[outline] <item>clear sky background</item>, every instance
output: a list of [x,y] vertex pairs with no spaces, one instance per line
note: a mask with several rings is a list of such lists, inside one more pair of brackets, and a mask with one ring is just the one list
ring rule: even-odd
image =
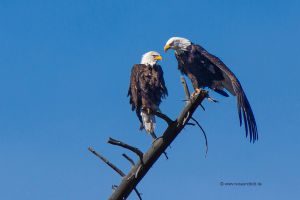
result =
[[[106,144],[108,137],[119,139],[136,146],[145,152],[151,143],[150,136],[138,130],[139,124],[128,103],[127,92],[131,67],[140,61],[141,55],[150,50],[160,51],[164,59],[161,64],[165,73],[165,79],[170,95],[161,105],[162,111],[174,119],[183,107],[184,92],[179,80],[180,75],[173,52],[163,53],[163,46],[170,36],[180,36],[188,38],[222,59],[240,79],[254,111],[258,126],[259,141],[253,145],[245,137],[244,129],[239,127],[235,98],[225,98],[215,93],[210,94],[221,102],[216,104],[205,101],[206,111],[198,110],[194,115],[201,123],[208,135],[209,151],[205,159],[203,136],[196,127],[187,127],[168,150],[169,160],[160,159],[138,186],[145,200],[154,199],[242,199],[246,200],[261,199],[296,199],[300,197],[299,126],[300,96],[299,87],[300,20],[299,1],[166,1],[55,0],[51,1],[26,1],[0,0],[0,199],[11,200],[58,200],[107,199],[111,193],[111,185],[120,183],[120,177],[88,151],[87,147],[91,145],[126,172],[130,169],[128,162],[120,156],[125,150]],[[263,186],[220,186],[220,182],[260,182]],[[158,119],[157,135],[162,133],[166,125]],[[134,193],[128,199],[137,199]]]

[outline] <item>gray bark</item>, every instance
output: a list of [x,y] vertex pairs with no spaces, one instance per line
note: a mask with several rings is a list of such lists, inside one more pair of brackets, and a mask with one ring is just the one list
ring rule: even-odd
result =
[[[188,123],[192,116],[195,111],[204,99],[208,97],[208,92],[202,89],[201,92],[190,99],[186,105],[181,113],[175,121],[166,120],[168,124],[168,126],[161,137],[156,140],[152,146],[148,149],[146,153],[144,153],[142,158],[142,162],[140,161],[132,167],[131,171],[127,175],[123,177],[122,181],[109,198],[109,200],[122,200],[127,198],[130,194],[136,187],[137,185],[147,173],[153,165],[158,159],[166,150],[169,145],[174,141],[177,136]],[[184,91],[187,93],[188,89]]]

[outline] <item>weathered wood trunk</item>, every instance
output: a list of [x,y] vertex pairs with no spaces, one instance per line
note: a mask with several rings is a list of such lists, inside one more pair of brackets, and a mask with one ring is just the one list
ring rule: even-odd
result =
[[137,185],[147,173],[155,162],[156,162],[161,155],[165,152],[167,148],[173,141],[182,130],[192,116],[195,111],[201,103],[208,95],[207,91],[201,90],[201,92],[189,101],[179,116],[175,121],[169,123],[167,128],[163,134],[162,137],[155,141],[155,142],[148,150],[143,156],[143,163],[140,161],[135,165],[127,175],[123,177],[122,181],[113,193],[109,198],[109,200],[122,200],[127,198]]

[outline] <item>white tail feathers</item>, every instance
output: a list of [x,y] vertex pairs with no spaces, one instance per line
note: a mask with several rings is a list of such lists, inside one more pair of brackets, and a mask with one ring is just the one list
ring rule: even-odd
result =
[[143,112],[141,112],[142,119],[145,130],[149,133],[154,133],[154,132],[156,125],[155,116],[153,115],[149,115]]

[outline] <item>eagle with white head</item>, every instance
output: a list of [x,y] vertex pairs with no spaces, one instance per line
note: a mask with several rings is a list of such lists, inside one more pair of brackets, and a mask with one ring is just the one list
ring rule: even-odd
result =
[[249,102],[243,89],[239,81],[232,71],[217,57],[213,55],[208,52],[201,46],[193,43],[189,40],[185,38],[179,37],[171,37],[166,43],[164,47],[165,52],[171,49],[175,50],[175,55],[178,62],[178,68],[182,74],[187,75],[190,79],[195,90],[195,94],[201,90],[199,89],[207,87],[224,96],[228,97],[229,95],[223,90],[225,89],[233,95],[237,97],[237,103],[238,113],[241,126],[243,120],[244,122],[246,137],[247,137],[249,131],[250,139],[250,143],[251,141],[255,142],[258,138],[258,134],[257,127],[254,115]]
[[155,120],[155,116],[148,111],[159,111],[159,106],[163,98],[165,98],[168,94],[163,75],[163,71],[160,65],[157,64],[157,62],[162,60],[161,55],[157,52],[151,51],[144,54],[141,60],[141,64],[136,64],[132,67],[130,79],[130,83],[128,93],[129,98],[130,96],[130,103],[133,111],[135,111],[138,118],[141,123],[140,128],[141,129],[145,128],[146,132],[148,133],[155,139],[157,138],[154,132],[156,123]]

